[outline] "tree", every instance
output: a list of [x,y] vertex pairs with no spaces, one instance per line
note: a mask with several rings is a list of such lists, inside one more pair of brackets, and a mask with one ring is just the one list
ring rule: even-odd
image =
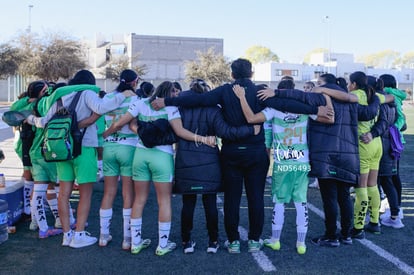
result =
[[5,78],[9,77],[7,76],[15,75],[18,71],[20,63],[23,61],[23,56],[21,52],[18,48],[14,47],[8,43],[5,43],[0,45],[0,79]]
[[407,52],[401,57],[396,60],[394,64],[397,66],[399,66],[409,68],[414,68],[414,52]]
[[279,62],[279,57],[268,48],[263,46],[256,45],[247,49],[245,53],[245,58],[249,60],[254,64],[270,62],[270,61]]
[[199,78],[204,80],[213,88],[217,87],[223,84],[223,83],[231,81],[230,68],[230,64],[225,57],[222,56],[215,53],[214,48],[210,48],[205,52],[197,51],[197,59],[192,61],[186,61],[185,64],[186,77],[185,78],[186,82],[190,83],[194,79]]
[[59,78],[68,79],[77,71],[86,67],[84,52],[82,44],[78,41],[59,33],[53,34],[46,34],[45,36],[41,37],[33,33],[22,33],[14,43],[20,48],[24,58],[19,65],[19,73],[26,77],[32,77],[49,81],[57,81]]
[[357,60],[363,62],[367,66],[373,67],[376,68],[391,68],[395,66],[395,61],[400,57],[400,53],[396,52],[392,50],[385,50],[380,52],[363,56],[358,58]]
[[147,65],[143,64],[144,65],[137,65],[139,60],[139,55],[136,55],[136,56],[132,58],[132,62],[131,63],[136,65],[130,66],[129,62],[129,58],[125,55],[121,55],[123,56],[111,57],[111,58],[108,64],[103,69],[105,73],[104,74],[106,77],[115,81],[119,81],[119,77],[122,71],[126,69],[131,69],[133,70],[141,77],[147,73],[148,69]]
[[327,53],[329,52],[328,49],[322,48],[318,48],[316,49],[315,49],[307,53],[304,58],[303,63],[306,64],[310,64],[312,54],[323,53]]

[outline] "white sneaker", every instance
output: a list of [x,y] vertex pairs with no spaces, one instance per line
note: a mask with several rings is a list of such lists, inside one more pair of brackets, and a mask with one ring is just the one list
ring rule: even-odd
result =
[[72,240],[74,233],[73,231],[70,231],[66,233],[63,233],[63,237],[62,246],[69,246]]
[[396,219],[392,219],[391,217],[388,217],[383,220],[381,220],[381,223],[385,226],[394,227],[392,228],[399,229],[404,227],[404,225],[401,220],[401,219],[397,217]]
[[62,227],[61,221],[59,217],[57,217],[55,221],[55,226],[54,227],[59,229],[63,228]]
[[92,237],[89,232],[83,231],[81,232],[75,232],[73,237],[69,245],[70,247],[75,248],[79,248],[92,245],[96,243],[97,242],[97,238],[96,237]]
[[108,245],[108,243],[112,240],[112,236],[109,234],[101,234],[99,240],[99,246],[103,247]]

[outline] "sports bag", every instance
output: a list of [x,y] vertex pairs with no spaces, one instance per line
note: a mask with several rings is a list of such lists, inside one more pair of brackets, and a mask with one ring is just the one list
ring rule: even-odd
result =
[[[58,105],[56,113],[52,117],[47,124],[44,131],[44,137],[41,149],[42,154],[46,162],[54,162],[72,160],[81,154],[81,147],[83,135],[78,127],[77,116],[75,110],[78,101],[82,92],[83,91],[76,92],[76,94],[68,108],[63,107],[62,100],[60,97],[57,102]],[[86,129],[82,132],[84,133]]]
[[401,138],[401,135],[398,129],[395,125],[391,125],[389,129],[390,135],[391,152],[390,153],[393,159],[400,159],[402,153],[404,148]]

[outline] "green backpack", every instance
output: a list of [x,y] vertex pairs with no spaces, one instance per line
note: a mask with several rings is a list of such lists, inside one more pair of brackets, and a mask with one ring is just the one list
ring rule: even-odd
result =
[[81,148],[83,135],[86,129],[81,133],[80,129],[78,128],[77,117],[75,110],[78,101],[82,91],[76,93],[76,94],[68,108],[63,107],[62,100],[60,97],[57,102],[58,105],[56,113],[52,117],[47,124],[44,131],[44,137],[41,149],[43,157],[46,162],[54,162],[72,160],[81,154]]

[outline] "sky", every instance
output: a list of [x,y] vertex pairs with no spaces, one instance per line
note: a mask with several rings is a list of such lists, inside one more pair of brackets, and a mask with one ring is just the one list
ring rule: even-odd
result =
[[27,31],[30,24],[32,32],[40,34],[60,32],[70,37],[82,39],[93,39],[97,33],[104,34],[109,42],[112,36],[127,33],[135,33],[139,35],[160,35],[190,37],[220,38],[224,40],[224,55],[231,60],[243,56],[247,49],[256,45],[267,47],[282,60],[288,62],[301,63],[306,54],[317,48],[324,48],[336,53],[350,53],[357,57],[386,50],[392,50],[403,54],[414,50],[414,23],[412,19],[414,8],[414,1],[408,0],[288,0],[256,0],[252,1],[238,0],[170,0],[118,0],[114,1],[92,0],[0,0],[0,44],[7,42],[21,33]]

